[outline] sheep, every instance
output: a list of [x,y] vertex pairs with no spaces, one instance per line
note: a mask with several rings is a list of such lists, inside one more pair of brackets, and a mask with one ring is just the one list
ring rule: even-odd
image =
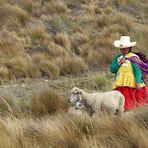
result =
[[75,86],[72,90],[71,88],[69,102],[74,103],[75,103],[77,109],[84,110],[85,110],[92,116],[95,112],[95,114],[99,114],[102,110],[104,110],[111,114],[116,114],[121,115],[124,111],[124,105],[125,101],[124,97],[120,92],[115,90],[101,93],[88,93],[83,90],[76,87]]

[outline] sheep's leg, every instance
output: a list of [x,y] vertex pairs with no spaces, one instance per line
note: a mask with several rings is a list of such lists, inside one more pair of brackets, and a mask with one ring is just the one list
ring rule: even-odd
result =
[[124,106],[125,100],[123,95],[121,98],[120,96],[119,104],[118,115],[122,115],[124,112]]

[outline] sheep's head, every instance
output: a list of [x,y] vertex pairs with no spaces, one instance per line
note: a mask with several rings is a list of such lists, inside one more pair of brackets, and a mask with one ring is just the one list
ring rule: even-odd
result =
[[86,110],[86,108],[84,104],[80,102],[77,102],[76,105],[76,109],[81,110]]
[[92,106],[87,103],[86,99],[80,99],[79,102],[76,103],[76,109],[83,110],[83,111],[87,111],[91,117],[95,112]]
[[70,96],[68,100],[70,103],[75,104],[80,100],[82,94],[82,90],[76,87],[75,87],[71,89],[70,92]]

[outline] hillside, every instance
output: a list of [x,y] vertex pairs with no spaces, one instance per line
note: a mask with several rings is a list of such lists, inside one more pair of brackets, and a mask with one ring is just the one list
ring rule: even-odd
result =
[[143,106],[127,112],[120,116],[110,116],[104,112],[98,117],[90,117],[87,113],[76,110],[72,104],[68,103],[71,88],[75,86],[79,87],[88,92],[104,92],[112,89],[112,84],[114,76],[109,70],[109,66],[115,54],[119,53],[118,49],[114,49],[113,41],[120,38],[121,35],[127,35],[131,36],[132,41],[136,41],[137,45],[132,50],[136,52],[139,51],[145,53],[148,57],[148,4],[147,0],[0,0],[0,148],[147,148],[148,144],[148,105]]
[[31,78],[37,78],[42,77],[55,78],[62,75],[83,73],[89,69],[108,64],[110,64],[113,57],[118,51],[113,47],[113,42],[115,39],[119,39],[120,35],[130,35],[133,41],[137,41],[137,45],[134,49],[134,51],[140,51],[148,55],[148,44],[147,40],[148,36],[148,9],[147,0],[104,0],[30,0],[0,0],[0,73],[1,79],[15,79],[28,77]]

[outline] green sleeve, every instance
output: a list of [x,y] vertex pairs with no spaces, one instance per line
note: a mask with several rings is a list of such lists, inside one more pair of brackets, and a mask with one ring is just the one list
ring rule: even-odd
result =
[[136,82],[138,83],[143,82],[142,79],[142,74],[140,69],[137,65],[132,63],[132,66],[135,78],[136,78]]
[[118,70],[120,66],[118,63],[118,59],[120,56],[121,55],[117,55],[117,57],[116,55],[112,62],[110,66],[110,71],[113,73],[117,73]]

